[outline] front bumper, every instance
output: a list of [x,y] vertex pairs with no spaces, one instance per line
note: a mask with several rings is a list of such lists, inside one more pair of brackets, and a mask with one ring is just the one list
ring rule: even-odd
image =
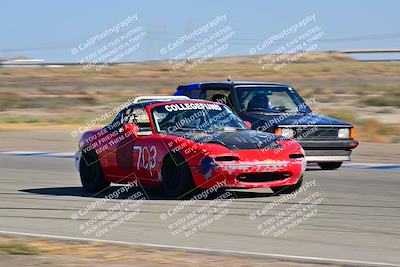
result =
[[263,162],[239,162],[236,164],[221,164],[211,167],[207,173],[201,173],[199,166],[190,166],[196,187],[204,189],[209,188],[217,184],[223,183],[225,188],[260,188],[281,186],[292,185],[298,182],[299,179],[303,174],[306,168],[306,162],[304,158],[296,160]]
[[298,141],[304,149],[307,162],[336,162],[351,161],[351,150],[358,146],[358,141],[352,140],[302,140]]

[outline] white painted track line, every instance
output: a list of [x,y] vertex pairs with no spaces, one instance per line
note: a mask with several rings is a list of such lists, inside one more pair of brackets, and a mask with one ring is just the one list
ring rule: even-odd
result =
[[244,256],[248,256],[267,257],[276,259],[296,261],[302,262],[319,263],[341,264],[352,265],[377,266],[400,266],[396,264],[382,262],[360,261],[356,260],[340,259],[316,257],[279,254],[251,252],[243,251],[226,250],[207,248],[187,247],[148,243],[139,243],[124,241],[118,241],[98,239],[74,237],[40,234],[19,232],[5,231],[0,230],[0,234],[11,235],[15,235],[63,240],[93,242],[101,242],[109,244],[122,245],[144,246],[146,247],[162,249],[178,250],[188,252],[194,252],[231,255]]

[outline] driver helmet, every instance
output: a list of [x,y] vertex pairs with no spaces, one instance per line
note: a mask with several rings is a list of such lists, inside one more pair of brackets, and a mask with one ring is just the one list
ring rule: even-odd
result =
[[254,108],[270,109],[271,106],[269,98],[266,92],[256,92],[252,98],[249,102],[248,107],[249,109]]

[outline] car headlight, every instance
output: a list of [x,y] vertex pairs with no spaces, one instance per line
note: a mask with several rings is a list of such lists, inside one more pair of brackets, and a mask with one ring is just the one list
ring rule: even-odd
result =
[[290,138],[289,139],[294,137],[295,133],[296,132],[292,129],[286,128],[279,128],[275,130],[275,134],[280,135],[281,135],[286,138]]
[[349,139],[350,137],[350,129],[346,128],[342,128],[338,130],[338,138],[345,139]]
[[205,174],[209,172],[211,168],[217,165],[212,157],[206,156],[201,160],[199,169],[198,170],[201,174]]

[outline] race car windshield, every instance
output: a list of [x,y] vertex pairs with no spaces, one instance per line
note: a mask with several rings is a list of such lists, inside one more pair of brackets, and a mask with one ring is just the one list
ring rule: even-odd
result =
[[244,112],[255,111],[268,112],[272,113],[293,112],[307,113],[311,111],[301,98],[292,88],[288,87],[237,87],[236,89],[240,111]]
[[153,108],[152,112],[157,131],[163,133],[169,133],[177,131],[188,131],[192,130],[201,131],[215,131],[222,130],[227,131],[231,130],[234,131],[243,129],[247,129],[247,128],[241,119],[236,116],[230,109],[223,105],[208,103],[180,103],[178,104],[172,104],[160,106]]

